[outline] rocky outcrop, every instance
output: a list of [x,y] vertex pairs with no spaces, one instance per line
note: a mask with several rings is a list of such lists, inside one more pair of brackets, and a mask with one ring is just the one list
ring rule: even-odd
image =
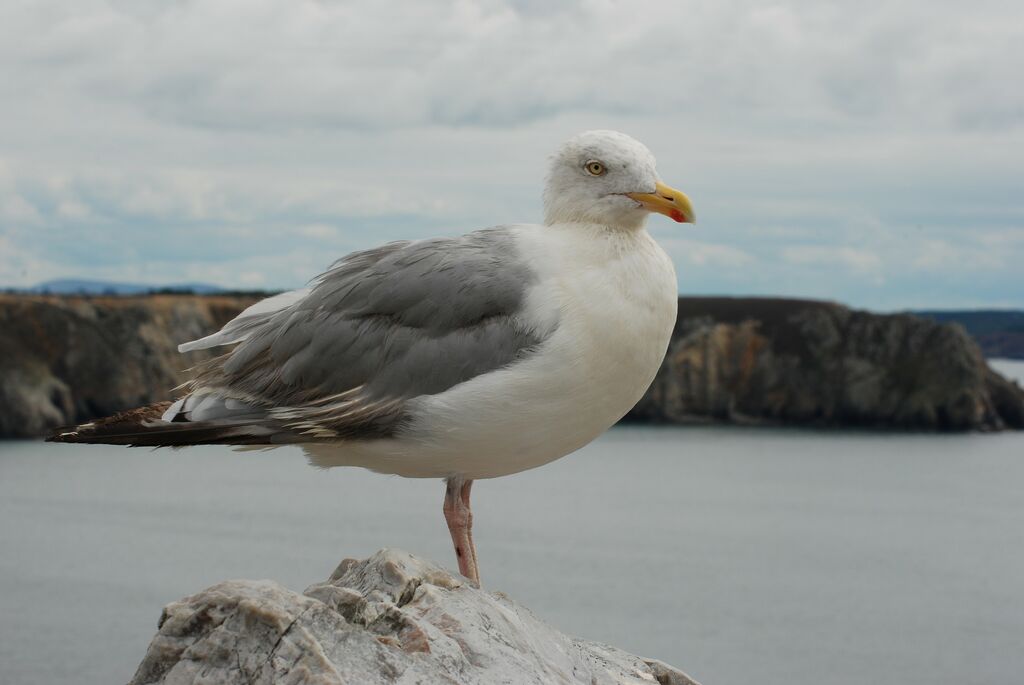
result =
[[[880,315],[823,302],[749,298],[681,298],[676,330],[662,369],[648,393],[628,417],[634,421],[674,423],[721,422],[872,426],[920,429],[981,430],[1024,427],[1024,391],[989,368],[973,340],[958,326],[906,314]],[[54,427],[76,423],[164,399],[185,379],[184,370],[212,353],[177,354],[176,344],[210,333],[255,300],[248,297],[169,295],[134,297],[61,297],[0,295],[0,437],[42,436]]]
[[1024,391],[989,368],[976,344],[959,325],[941,323],[907,314],[884,315],[854,310],[832,303],[786,299],[681,298],[677,326],[665,360],[653,386],[629,416],[634,420],[679,423],[715,421],[742,423],[778,423],[808,425],[835,425],[954,430],[1024,428]]
[[43,435],[56,427],[84,421],[169,397],[171,390],[185,380],[184,370],[212,353],[178,354],[176,344],[210,333],[252,303],[255,299],[217,296],[79,297],[0,295],[0,437],[27,437]]
[[327,582],[315,584],[300,595],[272,581],[228,580],[165,607],[158,630],[132,680],[131,685],[210,683],[249,685],[283,683],[294,685],[432,683],[491,685],[495,683],[609,685],[697,685],[685,674],[660,662],[635,656],[613,647],[569,637],[538,620],[525,608],[503,594],[475,589],[463,578],[405,552],[384,549],[365,561],[344,560]]

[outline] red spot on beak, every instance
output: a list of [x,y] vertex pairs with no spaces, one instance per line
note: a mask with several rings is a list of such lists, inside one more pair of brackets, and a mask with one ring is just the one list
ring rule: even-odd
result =
[[678,210],[672,209],[670,216],[674,221],[681,223],[685,221],[684,215]]

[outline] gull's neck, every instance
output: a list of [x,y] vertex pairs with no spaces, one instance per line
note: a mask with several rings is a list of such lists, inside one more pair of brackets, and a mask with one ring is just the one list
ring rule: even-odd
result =
[[602,260],[612,255],[622,255],[648,251],[650,245],[657,245],[644,226],[637,228],[628,228],[596,222],[571,221],[573,222],[558,222],[537,227],[541,236],[547,236],[552,245],[560,245],[574,253],[577,260],[594,258]]
[[545,227],[594,233],[616,232],[621,233],[638,233],[646,230],[646,216],[642,216],[639,220],[627,222],[617,221],[597,221],[579,217],[575,217],[567,219],[560,219],[556,217],[546,217],[544,223]]

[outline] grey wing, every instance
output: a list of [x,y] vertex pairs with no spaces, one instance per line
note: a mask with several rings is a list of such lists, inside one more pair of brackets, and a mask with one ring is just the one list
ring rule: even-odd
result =
[[239,340],[230,352],[200,367],[189,385],[193,398],[182,400],[164,417],[169,420],[205,420],[235,413],[246,417],[259,410],[288,432],[312,439],[387,437],[393,435],[407,417],[405,404],[414,397],[439,393],[477,376],[502,368],[530,354],[550,332],[535,331],[521,316],[526,292],[536,277],[517,252],[512,234],[500,227],[458,237],[394,243],[343,258],[317,280],[307,295],[278,310],[247,317],[238,334],[213,339],[213,344]]

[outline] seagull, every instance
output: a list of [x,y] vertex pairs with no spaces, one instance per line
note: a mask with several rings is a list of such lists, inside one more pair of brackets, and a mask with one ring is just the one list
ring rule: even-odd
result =
[[544,223],[500,225],[459,236],[395,242],[344,256],[302,290],[283,293],[255,303],[212,335],[178,346],[181,352],[223,347],[223,353],[192,368],[180,398],[131,410],[53,434],[51,441],[142,446],[237,445],[246,450],[298,444],[317,467],[356,466],[403,477],[444,479],[443,509],[461,574],[479,587],[479,570],[472,534],[471,488],[475,480],[504,476],[544,465],[586,445],[622,418],[646,392],[664,358],[677,314],[677,284],[673,263],[644,227],[649,213],[663,214],[682,224],[696,221],[689,197],[659,180],[653,155],[642,143],[618,131],[583,132],[564,143],[552,157],[544,192]]

